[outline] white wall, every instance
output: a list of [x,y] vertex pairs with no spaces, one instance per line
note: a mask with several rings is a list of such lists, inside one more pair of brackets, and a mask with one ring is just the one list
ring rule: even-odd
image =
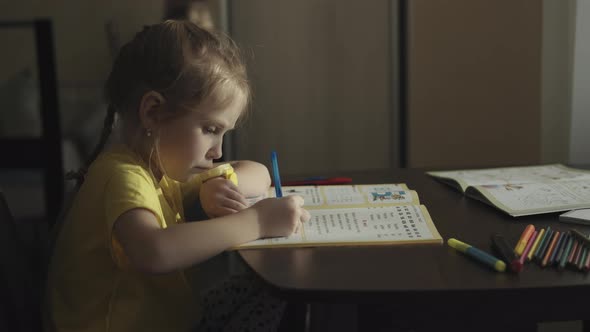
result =
[[577,5],[574,59],[572,97],[572,116],[570,146],[570,163],[575,164],[590,164],[590,41],[590,1],[584,0],[578,0]]

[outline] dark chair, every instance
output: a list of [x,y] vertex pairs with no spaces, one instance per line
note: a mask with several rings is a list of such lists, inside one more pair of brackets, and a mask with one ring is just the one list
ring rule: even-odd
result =
[[4,195],[0,190],[0,331],[42,331],[41,311],[44,288],[44,256],[43,247],[39,245],[26,245],[25,237],[29,226],[25,223],[16,224],[7,204]]
[[27,28],[34,28],[34,30],[39,83],[40,99],[41,137],[0,137],[0,151],[4,157],[0,159],[0,170],[5,169],[37,169],[42,171],[44,184],[46,220],[49,228],[53,225],[62,205],[64,188],[60,119],[58,109],[57,79],[56,79],[53,34],[51,20],[37,20],[21,22],[0,22],[0,28],[20,29]]

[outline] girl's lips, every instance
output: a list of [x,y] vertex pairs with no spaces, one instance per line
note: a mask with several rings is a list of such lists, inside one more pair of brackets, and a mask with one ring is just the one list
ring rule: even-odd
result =
[[194,167],[191,169],[195,172],[193,173],[200,173],[208,171],[211,168],[205,167]]

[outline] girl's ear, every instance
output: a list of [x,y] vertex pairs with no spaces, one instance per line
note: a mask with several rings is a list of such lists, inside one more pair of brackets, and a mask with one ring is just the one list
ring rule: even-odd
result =
[[157,131],[157,128],[159,124],[159,120],[161,117],[161,112],[163,112],[163,107],[165,100],[163,96],[159,93],[152,90],[145,93],[142,97],[139,104],[139,119],[143,128],[147,130]]

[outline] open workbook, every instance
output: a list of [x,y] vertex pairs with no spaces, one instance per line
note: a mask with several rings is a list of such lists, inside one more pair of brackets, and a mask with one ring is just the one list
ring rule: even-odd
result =
[[[282,237],[262,239],[241,245],[233,249],[272,247],[284,247],[370,245],[389,245],[421,243],[442,243],[442,239],[437,230],[425,206],[420,204],[418,194],[403,184],[373,184],[369,185],[300,186],[284,186],[282,190],[284,195],[301,195],[304,199],[306,209],[311,213],[311,219],[303,224],[298,232],[288,237]],[[274,188],[271,188],[267,197],[275,197]],[[263,198],[251,200],[251,204]]]
[[512,216],[520,216],[554,212],[590,207],[590,171],[570,168],[560,164],[550,165],[496,168],[471,170],[443,171],[428,172],[428,174],[454,187],[469,196],[496,207]]

